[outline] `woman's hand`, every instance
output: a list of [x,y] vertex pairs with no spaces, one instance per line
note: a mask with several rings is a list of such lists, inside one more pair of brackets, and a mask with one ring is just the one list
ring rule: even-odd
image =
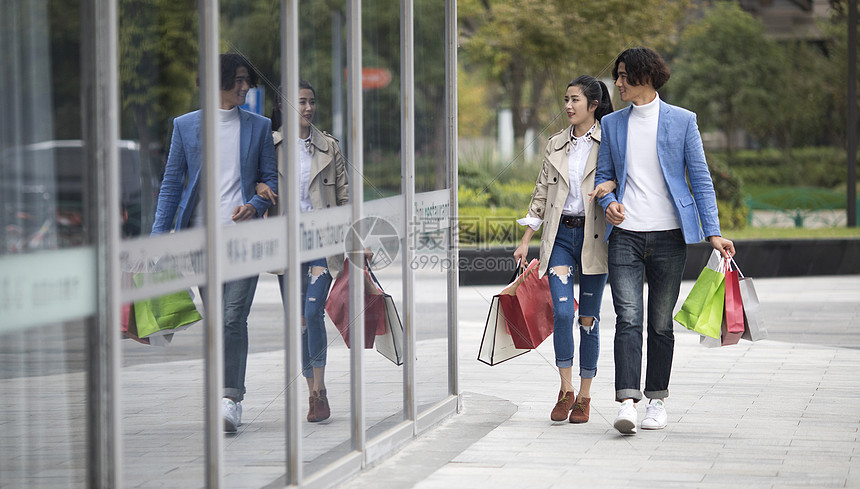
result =
[[260,181],[255,187],[256,194],[263,198],[272,202],[272,204],[277,204],[277,199],[278,195],[272,191],[270,187],[266,184]]
[[529,247],[528,243],[521,243],[514,252],[513,256],[516,261],[522,266],[527,263],[527,256]]
[[590,202],[592,202],[596,199],[602,198],[604,196],[614,191],[617,186],[616,181],[606,181],[596,186],[594,190],[588,194],[590,197]]

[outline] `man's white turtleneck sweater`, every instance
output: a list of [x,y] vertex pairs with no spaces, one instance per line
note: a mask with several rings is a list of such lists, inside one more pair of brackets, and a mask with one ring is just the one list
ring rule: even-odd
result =
[[627,179],[622,201],[625,212],[625,219],[618,227],[626,230],[642,232],[667,230],[681,228],[660,165],[657,152],[657,134],[659,118],[660,100],[659,96],[655,96],[654,100],[648,104],[633,106],[628,123],[626,157]]
[[[240,170],[240,139],[241,127],[238,107],[229,110],[219,109],[218,139],[219,145],[218,163],[219,173],[219,224],[224,225],[233,225],[232,215],[234,210],[245,203],[242,193]],[[201,185],[198,192],[198,200],[191,218],[191,227],[199,227],[203,225],[206,216],[201,203],[205,201],[205,188]]]

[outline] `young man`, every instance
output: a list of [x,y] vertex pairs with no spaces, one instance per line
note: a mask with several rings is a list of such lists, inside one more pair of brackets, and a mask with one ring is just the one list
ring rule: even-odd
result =
[[[217,160],[220,210],[218,225],[228,225],[263,216],[272,203],[255,194],[255,185],[262,180],[272,189],[277,189],[277,165],[269,119],[239,109],[238,105],[243,105],[249,88],[256,86],[259,76],[247,60],[238,54],[229,53],[220,55],[221,81],[218,138],[220,144]],[[203,190],[200,186],[202,167],[200,141],[201,111],[195,111],[176,118],[165,172],[159,196],[152,234],[167,233],[173,227],[177,230],[204,225]],[[224,396],[222,402],[226,432],[235,432],[241,421],[241,404],[245,391],[244,381],[248,347],[247,320],[258,279],[257,275],[223,283],[224,370]]]
[[638,417],[635,403],[643,398],[640,390],[643,326],[643,281],[648,281],[648,305],[646,377],[644,394],[649,400],[641,429],[663,429],[668,422],[664,403],[668,393],[674,344],[672,311],[677,301],[686,258],[686,244],[699,242],[705,238],[725,257],[734,254],[733,242],[721,237],[715,194],[694,113],[662,102],[657,92],[669,78],[669,70],[660,55],[648,48],[638,47],[623,51],[616,60],[613,75],[622,100],[633,105],[604,117],[595,184],[616,180],[617,188],[600,199],[607,221],[609,279],[617,318],[614,346],[616,400],[621,403],[614,427],[623,434],[636,434]]

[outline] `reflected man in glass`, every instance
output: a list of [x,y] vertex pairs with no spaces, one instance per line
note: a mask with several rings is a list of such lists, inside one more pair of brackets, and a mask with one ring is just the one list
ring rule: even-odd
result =
[[[218,180],[220,210],[218,225],[229,225],[263,216],[273,202],[255,194],[255,185],[261,180],[273,189],[277,189],[277,166],[269,119],[240,109],[250,88],[257,85],[260,77],[246,58],[234,53],[220,54],[221,85],[218,129],[219,152],[217,156]],[[167,162],[158,201],[152,235],[204,225],[204,188],[200,186],[202,169],[200,139],[201,111],[195,111],[176,118]],[[223,285],[224,368],[224,390],[222,402],[225,432],[235,433],[241,422],[242,402],[245,392],[245,376],[248,348],[247,320],[259,276],[254,276],[227,282]]]

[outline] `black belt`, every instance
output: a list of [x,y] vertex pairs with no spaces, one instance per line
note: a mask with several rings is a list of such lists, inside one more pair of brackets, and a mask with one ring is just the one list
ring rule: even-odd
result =
[[585,223],[585,216],[576,216],[562,215],[561,223],[570,228],[583,228]]

